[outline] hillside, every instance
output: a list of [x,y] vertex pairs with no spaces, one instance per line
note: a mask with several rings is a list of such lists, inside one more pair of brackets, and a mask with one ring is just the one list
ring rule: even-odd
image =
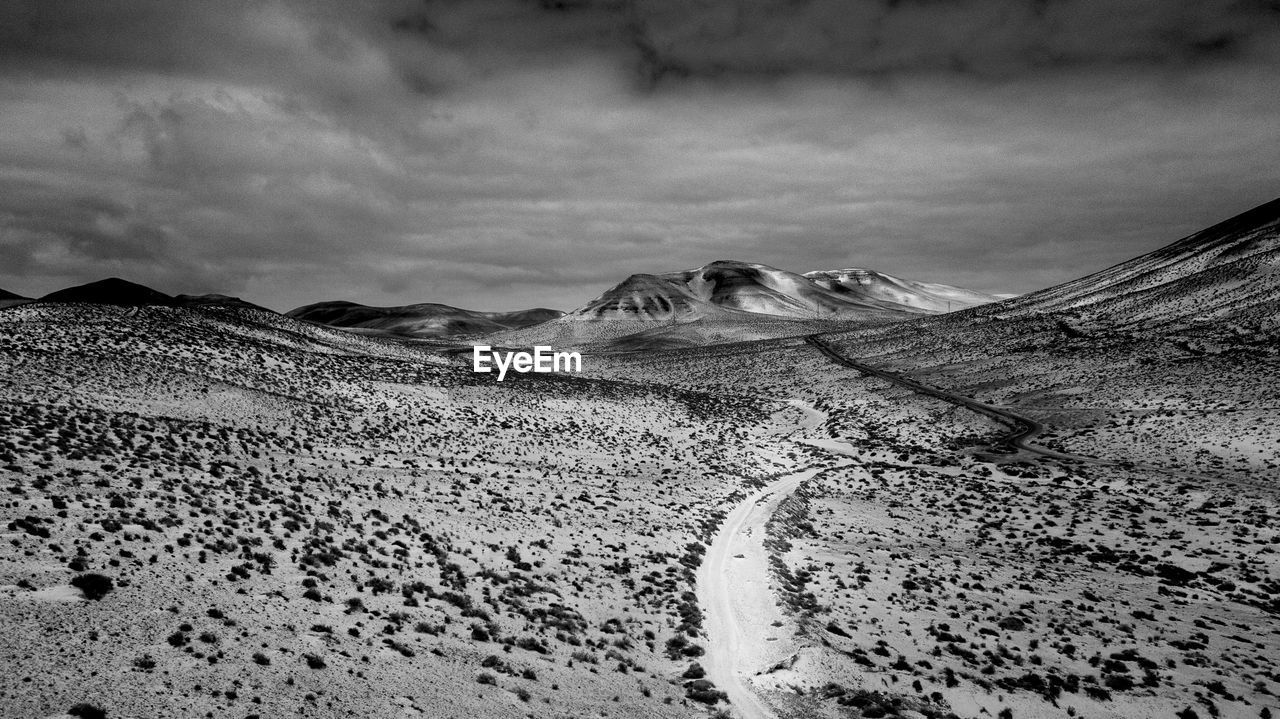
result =
[[1134,259],[1066,283],[1007,301],[887,327],[865,327],[830,335],[829,339],[849,356],[991,404],[1011,406],[1058,427],[1055,445],[1084,454],[1128,457],[1193,471],[1240,477],[1278,470],[1269,423],[1280,403],[1280,285],[1280,201],[1273,201]]
[[1280,324],[1280,198],[1248,211],[1147,254],[1074,281],[1039,291],[982,311],[978,315],[1023,316],[1038,313],[1063,313],[1116,328],[1124,327],[1147,331],[1178,323],[1238,323],[1261,329],[1275,329]]
[[287,315],[296,319],[337,327],[364,330],[387,334],[423,338],[486,335],[498,331],[524,328],[562,316],[564,312],[542,308],[505,312],[482,312],[463,309],[441,304],[426,303],[388,307],[373,307],[345,301],[329,301],[303,306],[290,311]]
[[917,282],[903,279],[866,269],[850,268],[841,270],[808,272],[803,275],[820,286],[838,293],[846,293],[858,297],[869,298],[935,313],[956,311],[970,307],[1000,301],[996,296],[943,284]]

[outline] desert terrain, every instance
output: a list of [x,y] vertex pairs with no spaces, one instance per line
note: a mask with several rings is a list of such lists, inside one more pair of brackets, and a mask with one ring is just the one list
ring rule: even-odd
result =
[[641,325],[592,324],[581,374],[508,376],[504,383],[470,371],[468,343],[409,339],[306,322],[236,301],[159,299],[133,287],[110,303],[82,293],[0,309],[0,619],[0,713],[5,716],[734,717],[1270,717],[1280,710],[1279,357],[1274,336],[1276,212],[1266,209],[1076,283],[1017,299],[896,322],[761,317],[770,330],[733,343],[731,322]]
[[[3,314],[4,580],[0,595],[7,626],[0,648],[5,673],[0,698],[6,716],[54,716],[85,703],[122,715],[493,716],[687,716],[692,702],[678,678],[703,650],[693,572],[720,515],[754,481],[793,466],[777,436],[795,412],[752,398],[562,377],[485,382],[450,357],[244,310],[29,304]],[[94,575],[109,592],[80,591],[71,582]]]

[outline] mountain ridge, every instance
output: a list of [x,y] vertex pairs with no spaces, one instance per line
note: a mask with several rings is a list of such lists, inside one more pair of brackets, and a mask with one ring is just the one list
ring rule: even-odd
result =
[[384,307],[370,306],[348,301],[325,301],[302,306],[289,311],[285,315],[295,319],[348,329],[422,338],[428,338],[486,334],[503,330],[519,329],[563,316],[563,312],[545,308],[537,308],[504,312],[488,312],[469,310],[438,303],[422,303]]
[[710,344],[806,334],[854,324],[885,324],[932,314],[945,310],[947,300],[966,307],[976,302],[996,302],[996,297],[949,286],[916,283],[868,270],[840,270],[803,275],[758,263],[719,259],[697,268],[655,274],[635,273],[564,316],[523,330],[495,333],[494,341],[512,344],[598,345],[621,349],[655,348]]
[[[968,306],[982,302],[995,301],[996,297],[944,285],[925,285],[862,269],[810,272],[803,275],[763,264],[733,260],[717,260],[697,268],[654,274],[633,274],[565,317],[572,319],[679,320],[714,318],[741,313],[793,319],[840,319],[889,318],[885,313],[910,314],[937,312],[938,299],[926,288],[935,287],[939,296],[949,291],[957,305]],[[874,277],[875,291],[866,290],[873,282],[859,280]],[[883,286],[894,286],[897,292],[886,291]]]

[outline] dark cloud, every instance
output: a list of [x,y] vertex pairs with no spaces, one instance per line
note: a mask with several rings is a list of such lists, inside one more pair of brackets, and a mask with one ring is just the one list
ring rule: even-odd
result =
[[1144,251],[1280,194],[1280,100],[1275,96],[1277,7],[1274,2],[1042,0],[759,1],[529,0],[138,2],[31,0],[0,5],[0,287],[33,294],[115,273],[167,291],[227,291],[281,309],[331,297],[378,303],[444,301],[488,310],[530,305],[573,307],[630,273],[689,267],[724,258],[751,259],[798,270],[854,265],[993,291],[1025,291],[1083,274]]
[[1115,64],[1184,64],[1210,56],[1273,53],[1280,19],[1275,2],[1227,0],[850,0],[738,0],[726,2],[672,3],[661,0],[637,0],[631,8],[633,36],[649,75],[784,75],[810,73],[863,75],[901,72],[954,71],[1004,78],[1044,69]]

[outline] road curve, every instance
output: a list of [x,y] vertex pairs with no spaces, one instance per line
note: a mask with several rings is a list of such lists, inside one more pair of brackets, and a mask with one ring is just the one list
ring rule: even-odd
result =
[[1057,452],[1029,443],[1044,430],[1043,424],[1024,416],[979,402],[970,398],[926,385],[902,375],[873,367],[851,359],[839,353],[818,335],[809,335],[804,338],[805,342],[816,348],[834,362],[847,366],[864,374],[881,378],[912,390],[968,409],[992,418],[1012,428],[1010,433],[1000,438],[997,444],[1009,449],[1026,451],[1053,458],[1080,461],[1097,461],[1093,458]]
[[1169,468],[1143,462],[1115,460],[1054,451],[1031,443],[1032,439],[1045,429],[1039,422],[1004,409],[981,403],[970,398],[928,386],[899,374],[879,369],[845,357],[824,341],[819,334],[804,337],[806,342],[816,348],[833,361],[868,375],[881,378],[920,393],[935,397],[993,418],[1011,427],[1011,432],[998,440],[997,444],[1007,448],[1020,450],[1050,458],[1104,467],[1118,467],[1128,470],[1143,470],[1180,478],[1194,480],[1209,476],[1224,482],[1250,488],[1271,488],[1273,484],[1217,474]]
[[746,678],[770,665],[768,655],[774,647],[769,636],[778,632],[769,620],[779,615],[774,595],[769,586],[768,553],[763,544],[766,523],[780,502],[821,469],[811,468],[778,478],[736,505],[722,523],[697,572],[696,592],[704,608],[704,627],[707,637],[707,653],[702,661],[709,680],[726,693],[735,712],[742,719],[773,719],[774,714],[754,695]]

